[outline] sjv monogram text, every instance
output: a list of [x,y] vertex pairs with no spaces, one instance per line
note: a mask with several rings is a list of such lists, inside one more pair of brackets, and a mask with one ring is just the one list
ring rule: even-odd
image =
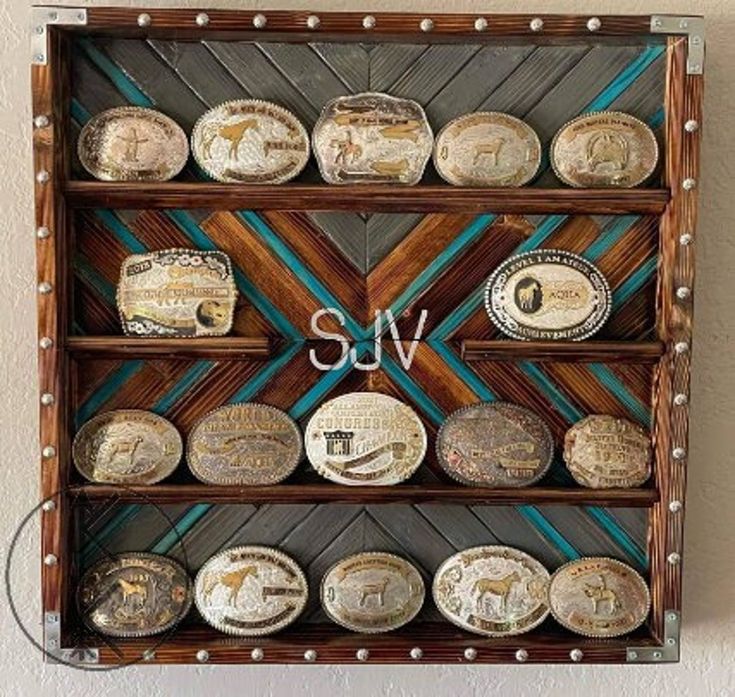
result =
[[412,363],[425,323],[428,313],[427,309],[421,310],[417,327],[406,353],[393,314],[390,309],[384,311],[376,310],[375,314],[373,346],[371,350],[375,360],[368,363],[361,362],[358,358],[358,352],[355,346],[350,347],[350,342],[343,334],[327,331],[319,326],[319,319],[326,315],[333,315],[341,326],[345,326],[345,319],[343,313],[334,308],[323,308],[313,313],[311,320],[311,330],[322,339],[336,341],[341,344],[342,353],[339,359],[334,363],[323,363],[317,357],[317,352],[315,348],[309,349],[309,357],[312,364],[321,371],[340,370],[348,360],[357,370],[370,371],[378,369],[381,365],[382,353],[383,316],[392,339],[399,359],[404,368],[408,370]]

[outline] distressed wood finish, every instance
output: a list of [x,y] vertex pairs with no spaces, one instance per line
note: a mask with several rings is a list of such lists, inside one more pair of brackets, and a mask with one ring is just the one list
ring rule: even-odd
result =
[[102,356],[123,359],[148,357],[155,358],[183,359],[200,358],[240,360],[267,359],[271,354],[271,343],[268,338],[248,337],[207,337],[190,342],[177,339],[124,337],[114,336],[72,336],[67,338],[66,345],[77,360],[88,357]]
[[467,340],[462,341],[462,358],[467,361],[496,360],[530,360],[542,362],[593,362],[656,363],[664,353],[664,344],[660,342],[587,341],[581,342],[549,342],[535,341],[531,342],[508,340]]

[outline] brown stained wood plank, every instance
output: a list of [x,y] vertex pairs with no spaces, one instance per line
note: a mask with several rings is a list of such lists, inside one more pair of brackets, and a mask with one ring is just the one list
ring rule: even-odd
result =
[[563,249],[580,255],[586,249],[600,236],[601,231],[596,221],[587,215],[578,215],[568,219],[546,240],[539,245],[539,249]]
[[283,483],[275,486],[253,487],[219,486],[200,484],[172,484],[160,483],[152,486],[117,487],[113,485],[89,484],[78,487],[77,505],[82,505],[86,499],[94,501],[115,496],[121,501],[139,501],[142,495],[155,504],[187,502],[272,504],[277,503],[346,503],[379,504],[449,502],[468,504],[554,504],[564,506],[592,505],[597,506],[648,507],[658,500],[658,493],[654,488],[596,490],[580,488],[538,487],[507,489],[474,488],[448,484],[401,484],[389,487],[373,486],[352,487],[326,483],[300,484]]
[[616,288],[637,270],[640,266],[656,256],[658,241],[658,220],[653,217],[645,217],[630,227],[614,245],[595,263],[608,281],[612,288]]
[[467,361],[500,360],[510,361],[525,360],[544,362],[587,362],[656,363],[664,353],[664,346],[662,342],[593,341],[575,342],[536,341],[530,342],[501,339],[497,340],[479,340],[467,339],[462,342],[462,358]]
[[271,355],[271,342],[268,338],[224,337],[210,337],[190,341],[165,338],[144,338],[117,336],[69,336],[65,344],[77,358],[114,358],[123,359],[148,358],[152,357],[175,360],[188,359],[216,359],[243,360],[266,359]]
[[540,213],[621,214],[626,213],[661,214],[669,198],[669,190],[643,188],[611,191],[604,189],[486,189],[423,184],[413,187],[401,187],[381,185],[337,185],[292,183],[279,186],[240,185],[198,182],[167,182],[154,185],[128,182],[69,181],[64,189],[69,204],[76,207],[139,208],[214,208],[220,210],[300,210],[311,211],[340,210],[396,212],[450,212],[464,214],[475,214],[484,212],[529,214]]

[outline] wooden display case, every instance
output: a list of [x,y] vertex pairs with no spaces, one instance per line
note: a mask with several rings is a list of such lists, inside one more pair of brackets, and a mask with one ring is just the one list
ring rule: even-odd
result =
[[[665,662],[678,660],[693,278],[704,41],[701,18],[664,16],[436,15],[176,10],[172,9],[35,7],[33,11],[32,56],[40,383],[43,606],[47,658],[73,663],[253,663],[342,663]],[[76,138],[82,123],[101,110],[126,103],[159,108],[190,132],[195,117],[223,100],[247,96],[273,100],[293,110],[309,129],[327,98],[370,89],[414,98],[425,107],[434,131],[459,114],[480,109],[508,110],[538,130],[546,153],[554,131],[580,112],[611,108],[630,112],[652,125],[661,143],[661,168],[649,185],[631,190],[561,189],[547,165],[532,186],[512,190],[453,187],[441,183],[431,167],[416,187],[332,186],[320,182],[313,162],[296,181],[279,187],[212,184],[191,165],[174,181],[155,185],[90,181],[75,159]],[[303,424],[322,400],[357,389],[387,392],[414,405],[426,426],[431,442],[426,462],[409,482],[392,487],[341,487],[319,479],[306,463],[283,485],[250,488],[206,486],[195,481],[183,463],[168,481],[154,486],[129,488],[83,483],[71,463],[70,443],[79,425],[98,412],[127,406],[164,413],[185,435],[199,415],[230,401],[258,400],[283,408]],[[390,634],[364,636],[343,630],[320,613],[316,596],[320,574],[341,555],[377,548],[405,555],[429,578],[440,562],[458,549],[498,541],[535,554],[551,571],[572,557],[601,554],[621,558],[645,574],[654,604],[647,624],[630,636],[605,640],[585,639],[562,629],[551,619],[524,636],[493,639],[469,634],[442,620],[429,598],[417,620]],[[211,554],[238,541],[280,546],[306,569],[313,595],[304,617],[282,633],[258,640],[225,637],[193,615],[169,636],[105,643],[82,632],[73,601],[76,578],[101,551],[148,550],[180,558],[193,574]],[[445,415],[464,404],[495,398],[521,403],[545,415],[559,447],[568,425],[592,412],[626,416],[651,427],[655,448],[654,477],[641,489],[593,490],[575,487],[558,461],[541,484],[523,490],[464,488],[445,477],[432,454],[435,432]],[[175,340],[122,338],[113,293],[122,257],[133,252],[176,246],[222,249],[233,259],[241,296],[231,337]],[[480,289],[495,265],[513,253],[543,246],[567,249],[594,259],[613,286],[613,314],[594,341],[516,343],[499,337],[483,312]],[[420,309],[430,311],[413,365],[404,371],[386,339],[379,369],[320,372],[307,360],[310,347],[336,357],[336,344],[315,337],[308,320],[321,307],[339,307],[348,320],[343,330],[362,357],[371,353],[374,310],[392,308],[401,336],[412,337]]]

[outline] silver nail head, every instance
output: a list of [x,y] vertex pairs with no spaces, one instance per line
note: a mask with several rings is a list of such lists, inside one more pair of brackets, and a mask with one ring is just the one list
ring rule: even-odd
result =
[[151,23],[151,16],[146,13],[140,13],[137,18],[137,24],[141,27],[148,27]]
[[210,20],[208,14],[204,12],[197,14],[195,21],[198,26],[203,27],[207,26]]
[[678,354],[685,354],[689,351],[689,346],[687,342],[677,342],[674,346],[674,351]]
[[197,661],[201,663],[204,663],[208,661],[210,656],[208,651],[202,649],[202,650],[197,651],[196,656]]
[[42,337],[39,341],[39,347],[44,350],[46,350],[50,349],[53,345],[53,340],[49,337]]
[[144,661],[149,662],[155,660],[156,656],[156,654],[154,650],[149,649],[145,651],[144,651],[142,655]]
[[673,552],[668,555],[667,560],[669,564],[673,565],[677,565],[681,562],[681,558],[680,554]]
[[44,184],[48,182],[50,178],[50,173],[46,170],[41,170],[36,174],[36,179],[38,183]]
[[42,63],[45,62],[45,54],[41,53],[37,54],[35,54],[33,58],[34,62],[38,63]]
[[683,393],[677,393],[674,397],[673,401],[676,406],[683,406],[687,404],[688,400],[687,395]]
[[464,652],[464,658],[469,661],[474,661],[477,657],[477,650],[472,647],[467,647]]
[[54,446],[49,445],[42,448],[42,456],[46,459],[54,458],[56,454],[56,450]]
[[264,652],[262,648],[254,648],[251,652],[251,659],[257,662],[262,661],[264,657]]
[[363,662],[368,660],[369,658],[369,650],[364,648],[362,648],[357,650],[356,655],[357,660],[361,661]]
[[309,649],[305,651],[304,655],[304,659],[308,662],[312,662],[316,661],[317,657],[317,652],[315,651],[317,650]]
[[692,242],[693,241],[693,237],[690,233],[685,233],[680,236],[679,240],[681,245],[685,246],[689,246]]
[[49,406],[54,404],[55,400],[53,394],[49,393],[45,393],[41,395],[40,401],[43,406]]
[[373,29],[376,25],[376,19],[373,15],[368,15],[363,18],[362,23],[363,28],[368,29]]
[[306,23],[308,28],[312,30],[317,29],[320,25],[320,18],[315,15],[310,15],[307,19]]
[[421,31],[425,32],[429,32],[433,30],[434,26],[434,21],[429,18],[423,18],[420,23],[420,27]]
[[682,186],[684,190],[689,191],[695,189],[697,184],[696,179],[692,178],[687,178],[682,181]]
[[677,620],[677,616],[676,613],[672,613],[674,612],[670,613],[669,613],[667,617],[669,621],[673,622]]
[[685,121],[684,127],[685,131],[689,133],[695,133],[699,128],[699,122],[693,119]]
[[543,29],[544,23],[541,18],[535,18],[531,20],[529,27],[530,26],[531,31],[538,32]]
[[410,657],[414,660],[421,660],[423,656],[423,650],[419,647],[415,647],[410,650]]
[[58,558],[56,555],[52,554],[47,554],[44,558],[43,563],[47,566],[54,566],[58,564]]
[[691,289],[687,287],[684,286],[677,288],[676,293],[677,297],[682,300],[688,299],[691,295]]
[[43,295],[50,294],[53,289],[51,283],[45,281],[38,284],[38,292]]
[[[678,500],[672,500],[669,504],[669,508],[670,512],[674,513],[678,513],[682,510],[683,506],[682,502]],[[672,619],[671,614],[668,619]],[[673,619],[675,619],[674,615]]]
[[591,17],[587,23],[587,27],[590,32],[595,32],[600,29],[602,24],[600,19],[597,17]]
[[475,20],[474,25],[475,31],[482,32],[486,30],[488,26],[488,21],[484,17],[480,17]]
[[263,14],[259,13],[254,16],[252,21],[253,25],[256,29],[262,29],[266,27],[267,23],[267,17]]
[[631,660],[635,660],[639,657],[638,656],[637,652],[633,650],[629,650],[628,653],[628,659]]
[[686,450],[682,447],[675,447],[672,451],[672,455],[675,460],[681,460],[685,458],[686,454]]
[[45,512],[51,512],[55,510],[56,508],[56,504],[53,500],[49,499],[45,501],[44,501],[42,505],[42,510]]
[[44,239],[48,238],[51,234],[49,228],[44,226],[39,226],[36,231],[36,237],[39,239]]
[[520,649],[516,651],[515,655],[516,661],[521,662],[526,662],[528,659],[529,655],[526,649]]
[[570,651],[570,657],[573,662],[581,662],[584,656],[583,651],[579,649],[574,649]]
[[42,114],[35,117],[33,123],[36,128],[44,128],[50,125],[50,120],[46,114]]

